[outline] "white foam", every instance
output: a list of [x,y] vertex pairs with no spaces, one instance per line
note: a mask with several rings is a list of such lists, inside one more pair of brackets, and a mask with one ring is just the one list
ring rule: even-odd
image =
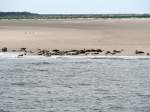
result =
[[[95,59],[150,59],[150,56],[55,56],[55,58],[82,58]],[[52,57],[53,57],[53,56],[52,55]]]
[[17,53],[5,52],[0,52],[0,58],[15,58],[21,53]]
[[44,56],[30,55],[18,56],[24,53],[20,52],[0,52],[0,58],[6,58],[10,59],[23,58],[36,58],[43,57],[44,59]]

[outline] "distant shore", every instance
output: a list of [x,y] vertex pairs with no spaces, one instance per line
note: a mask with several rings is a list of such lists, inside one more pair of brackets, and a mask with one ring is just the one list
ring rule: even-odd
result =
[[[28,51],[37,52],[37,49],[45,50],[49,52],[53,50],[68,51],[77,50],[77,52],[83,50],[92,50],[92,49],[96,50],[100,49],[105,51],[101,52],[93,52],[94,55],[119,55],[123,56],[142,55],[149,55],[150,51],[150,19],[135,19],[86,19],[54,20],[0,20],[0,48],[7,47],[9,51],[19,50],[21,48],[26,48]],[[141,51],[144,53],[136,54],[136,50]],[[114,53],[114,51],[119,51],[123,50],[123,51],[119,53]]]
[[0,19],[76,19],[85,18],[83,19],[91,18],[100,19],[98,18],[108,19],[108,18],[112,19],[117,18],[117,19],[126,18],[150,18],[150,14],[40,14],[36,13],[24,12],[0,12]]

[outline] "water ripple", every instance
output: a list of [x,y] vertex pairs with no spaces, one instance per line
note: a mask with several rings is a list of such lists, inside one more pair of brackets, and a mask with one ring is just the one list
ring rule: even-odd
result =
[[43,59],[39,60],[35,59],[0,59],[1,64],[0,65],[0,112],[68,112],[130,112],[150,112],[150,80],[149,82],[150,77],[149,72],[150,74],[150,60],[138,59],[131,60],[113,59],[65,59],[49,59],[45,60]]

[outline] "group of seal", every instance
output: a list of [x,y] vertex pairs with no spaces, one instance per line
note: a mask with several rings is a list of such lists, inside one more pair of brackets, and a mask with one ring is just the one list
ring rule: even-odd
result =
[[[125,49],[117,50],[107,51],[100,49],[87,49],[75,50],[77,49],[71,50],[67,50],[63,51],[65,50],[54,49],[52,50],[38,49],[34,52],[32,51],[28,51],[27,48],[21,48],[18,50],[12,50],[12,52],[20,52],[22,53],[17,56],[19,57],[23,57],[21,56],[27,55],[27,53],[38,55],[47,56],[58,55],[62,56],[63,55],[100,55],[102,53],[105,55],[114,55],[122,53],[124,50]],[[143,51],[137,50],[136,49],[134,54],[137,55],[146,54],[147,56],[150,55],[150,53],[147,53]],[[3,52],[7,52],[8,50],[8,48],[6,47],[4,47],[0,50]]]

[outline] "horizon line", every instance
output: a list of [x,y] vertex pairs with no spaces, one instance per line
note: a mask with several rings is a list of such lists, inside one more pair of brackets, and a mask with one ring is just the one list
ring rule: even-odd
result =
[[132,14],[135,15],[133,14],[137,15],[141,15],[145,14],[146,15],[150,15],[150,13],[41,13],[26,11],[0,11],[0,13],[23,13],[24,12],[33,14],[46,15],[56,15],[54,14],[59,15],[81,15],[79,14],[84,15],[88,15],[86,14],[93,15],[106,15],[104,14],[108,15],[106,14],[113,14],[111,15],[115,14],[113,15],[121,14],[119,15],[124,14],[124,15],[128,14]]

